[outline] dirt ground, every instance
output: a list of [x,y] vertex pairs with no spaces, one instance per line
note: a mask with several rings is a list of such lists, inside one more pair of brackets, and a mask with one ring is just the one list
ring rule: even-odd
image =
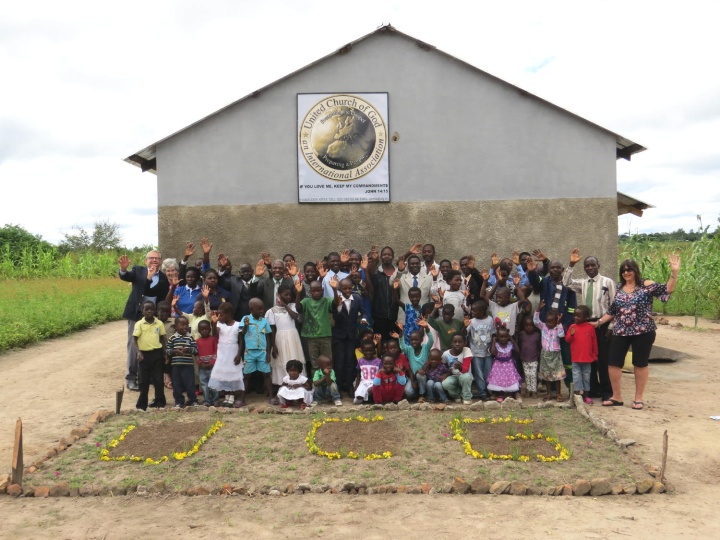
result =
[[[627,496],[595,498],[419,495],[346,496],[324,494],[275,498],[167,497],[154,498],[108,497],[77,499],[14,499],[0,495],[0,538],[38,537],[115,539],[142,536],[149,539],[190,534],[197,539],[239,534],[292,539],[299,536],[324,537],[403,538],[423,532],[440,538],[476,535],[491,539],[546,534],[556,538],[605,538],[632,536],[636,538],[692,538],[715,535],[720,524],[716,506],[720,499],[719,423],[708,418],[719,414],[717,356],[720,340],[719,325],[704,322],[705,332],[660,326],[656,344],[690,353],[690,357],[676,363],[652,364],[644,412],[631,410],[633,375],[623,375],[625,408],[593,408],[623,437],[636,439],[635,452],[649,463],[660,465],[663,430],[668,430],[670,443],[667,476],[676,491],[661,496]],[[0,472],[9,472],[15,423],[18,416],[23,418],[26,462],[32,461],[69,432],[84,423],[94,410],[114,408],[114,392],[123,383],[126,324],[124,320],[0,356],[0,396],[4,397],[0,415]],[[669,317],[671,323],[691,324],[689,318]],[[131,407],[134,394],[127,393],[124,407]]]

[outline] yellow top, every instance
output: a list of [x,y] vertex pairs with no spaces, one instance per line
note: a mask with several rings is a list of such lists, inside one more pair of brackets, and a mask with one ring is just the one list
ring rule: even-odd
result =
[[162,348],[162,344],[160,340],[160,336],[165,336],[166,334],[164,325],[158,318],[154,318],[152,323],[148,323],[144,318],[136,322],[134,329],[133,336],[137,337],[138,349],[141,351],[148,351]]

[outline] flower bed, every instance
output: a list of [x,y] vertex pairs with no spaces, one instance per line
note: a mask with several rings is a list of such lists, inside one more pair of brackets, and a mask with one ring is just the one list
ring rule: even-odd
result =
[[344,451],[326,451],[320,448],[316,442],[317,432],[324,425],[337,423],[344,424],[348,424],[352,422],[369,423],[382,422],[385,417],[378,415],[371,418],[360,416],[349,418],[325,418],[321,420],[313,420],[312,426],[306,438],[307,447],[310,453],[325,457],[330,460],[340,459],[342,458],[372,460],[392,458],[393,453],[388,450],[380,452],[370,452],[366,453],[359,451],[350,450]]

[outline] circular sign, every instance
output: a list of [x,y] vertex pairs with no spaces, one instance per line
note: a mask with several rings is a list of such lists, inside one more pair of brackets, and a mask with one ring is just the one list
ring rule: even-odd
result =
[[372,105],[358,96],[340,94],[324,98],[311,107],[303,119],[299,134],[300,146],[305,159],[315,172],[328,179],[338,181],[354,180],[368,174],[380,163],[386,147],[387,129],[384,119]]

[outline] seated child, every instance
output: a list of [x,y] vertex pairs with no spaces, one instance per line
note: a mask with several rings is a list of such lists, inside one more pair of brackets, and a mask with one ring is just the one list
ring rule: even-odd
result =
[[[195,377],[194,368],[194,360],[198,353],[196,343],[189,332],[189,323],[186,317],[180,316],[175,319],[175,333],[167,340],[166,354],[172,367],[173,396],[175,400],[175,408],[181,408],[185,406],[197,406],[197,398],[194,381]],[[183,393],[187,394],[187,404],[184,397]]]
[[520,383],[522,379],[515,365],[515,359],[518,353],[516,344],[510,335],[509,329],[501,326],[497,328],[497,332],[493,339],[490,350],[494,358],[492,367],[488,379],[487,389],[498,394],[497,401],[502,402],[509,393],[519,398]]
[[329,400],[333,402],[335,406],[342,406],[342,402],[340,393],[337,387],[335,374],[332,368],[332,361],[327,356],[321,355],[317,358],[318,368],[314,373],[313,380],[314,391],[313,392],[314,402],[318,403],[324,400]]
[[537,375],[539,364],[541,349],[541,334],[535,326],[531,317],[526,317],[523,321],[523,329],[519,332],[518,337],[519,352],[524,374],[525,384],[525,394],[532,398],[536,397],[537,391]]
[[240,327],[244,340],[244,366],[243,370],[244,378],[244,387],[247,388],[249,383],[249,377],[252,373],[259,372],[263,375],[266,398],[272,399],[271,371],[270,362],[273,339],[272,330],[268,321],[264,316],[265,311],[263,301],[258,298],[251,298],[249,302],[250,316],[245,316],[240,323]]
[[[419,395],[418,402],[423,404],[424,400],[426,379],[424,374],[420,374],[419,372],[428,360],[430,351],[434,343],[434,339],[429,331],[429,324],[424,320],[420,320],[419,325],[424,331],[415,331],[410,334],[410,345],[406,344],[404,340],[400,340],[400,336],[396,333],[390,332],[391,337],[399,340],[399,344],[401,350],[407,357],[411,367],[411,371],[415,376],[417,387],[417,391]],[[423,342],[423,333],[427,335],[427,341]]]
[[382,369],[377,372],[373,380],[372,395],[375,404],[396,403],[402,399],[407,380],[405,374],[400,368],[395,366],[395,358],[387,353],[382,360]]
[[574,389],[576,395],[583,395],[585,404],[594,404],[593,400],[589,397],[591,372],[592,363],[598,360],[598,346],[595,330],[588,322],[590,312],[587,305],[578,305],[574,314],[574,324],[571,324],[565,337],[566,342],[570,344],[571,352]]
[[427,364],[422,370],[426,377],[426,397],[428,402],[432,403],[436,401],[443,403],[448,403],[448,398],[442,384],[445,379],[450,375],[450,371],[448,367],[442,360],[442,353],[437,350],[431,350]]
[[281,408],[287,408],[294,404],[298,404],[301,410],[312,404],[313,400],[313,395],[310,391],[310,385],[306,376],[302,375],[304,368],[303,364],[297,360],[291,360],[287,362],[285,369],[287,373],[283,379],[283,384],[279,389],[277,394]]
[[198,352],[198,366],[199,380],[203,396],[203,405],[209,406],[214,404],[219,400],[219,395],[217,391],[209,387],[208,383],[211,375],[212,369],[216,362],[218,345],[218,339],[217,335],[211,335],[211,322],[203,320],[199,322],[198,328],[200,336],[196,341]]
[[417,392],[417,382],[415,381],[415,377],[411,369],[409,361],[406,355],[400,351],[400,347],[398,341],[394,339],[389,339],[384,344],[384,354],[392,356],[395,360],[395,366],[399,368],[405,375],[407,380],[404,391],[405,398],[411,399]]
[[369,400],[369,394],[370,390],[373,386],[376,373],[381,368],[381,361],[377,356],[376,346],[372,340],[367,340],[362,343],[362,348],[364,356],[358,362],[358,369],[359,369],[355,383],[354,392],[354,404],[359,404]]
[[450,370],[450,374],[443,380],[442,385],[447,394],[457,402],[462,398],[463,404],[470,404],[472,397],[471,386],[473,381],[471,372],[472,354],[471,350],[465,346],[465,338],[459,334],[452,337],[451,348],[443,353],[442,358]]

